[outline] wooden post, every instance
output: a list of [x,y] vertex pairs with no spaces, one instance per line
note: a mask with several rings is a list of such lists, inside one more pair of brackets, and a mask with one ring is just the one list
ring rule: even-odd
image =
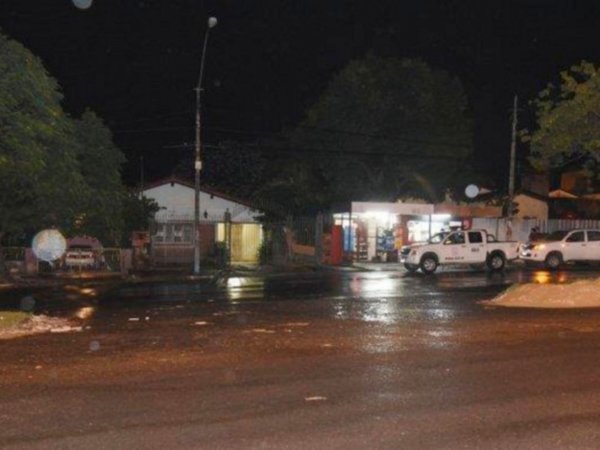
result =
[[316,216],[315,223],[315,262],[317,266],[321,266],[323,259],[323,215],[320,211]]

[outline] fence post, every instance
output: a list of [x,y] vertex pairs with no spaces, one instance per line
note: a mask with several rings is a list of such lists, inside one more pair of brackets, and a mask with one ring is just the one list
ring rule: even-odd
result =
[[224,233],[225,243],[224,266],[229,267],[231,260],[232,231],[231,214],[228,208],[227,208],[224,214]]
[[132,267],[132,257],[133,249],[120,249],[119,254],[120,271],[122,276],[128,276],[129,272]]
[[315,262],[317,266],[321,266],[323,259],[323,215],[320,211],[316,216],[315,223]]

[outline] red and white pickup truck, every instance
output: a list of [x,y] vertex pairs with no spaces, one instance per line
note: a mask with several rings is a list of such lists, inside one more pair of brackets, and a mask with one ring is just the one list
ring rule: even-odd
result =
[[488,235],[485,230],[470,230],[466,231],[456,231],[434,235],[427,243],[412,245],[407,255],[402,258],[405,268],[409,271],[414,272],[420,268],[422,272],[429,274],[435,272],[438,266],[452,264],[462,264],[475,266],[485,264],[490,270],[497,271],[504,269],[507,260],[517,259],[520,244],[516,242],[498,242],[492,235]]

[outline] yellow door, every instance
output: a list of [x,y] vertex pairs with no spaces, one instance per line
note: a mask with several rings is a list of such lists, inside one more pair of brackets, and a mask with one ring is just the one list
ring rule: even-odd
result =
[[231,260],[235,262],[244,262],[253,263],[258,262],[258,253],[262,237],[262,227],[257,224],[232,224],[231,237]]

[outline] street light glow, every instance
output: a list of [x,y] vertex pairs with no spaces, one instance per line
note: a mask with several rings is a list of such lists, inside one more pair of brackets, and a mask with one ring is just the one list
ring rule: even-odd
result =
[[212,28],[217,25],[218,21],[216,17],[212,16],[208,18],[208,27],[211,28]]
[[88,9],[92,6],[93,0],[72,0],[73,3],[76,8],[83,10]]

